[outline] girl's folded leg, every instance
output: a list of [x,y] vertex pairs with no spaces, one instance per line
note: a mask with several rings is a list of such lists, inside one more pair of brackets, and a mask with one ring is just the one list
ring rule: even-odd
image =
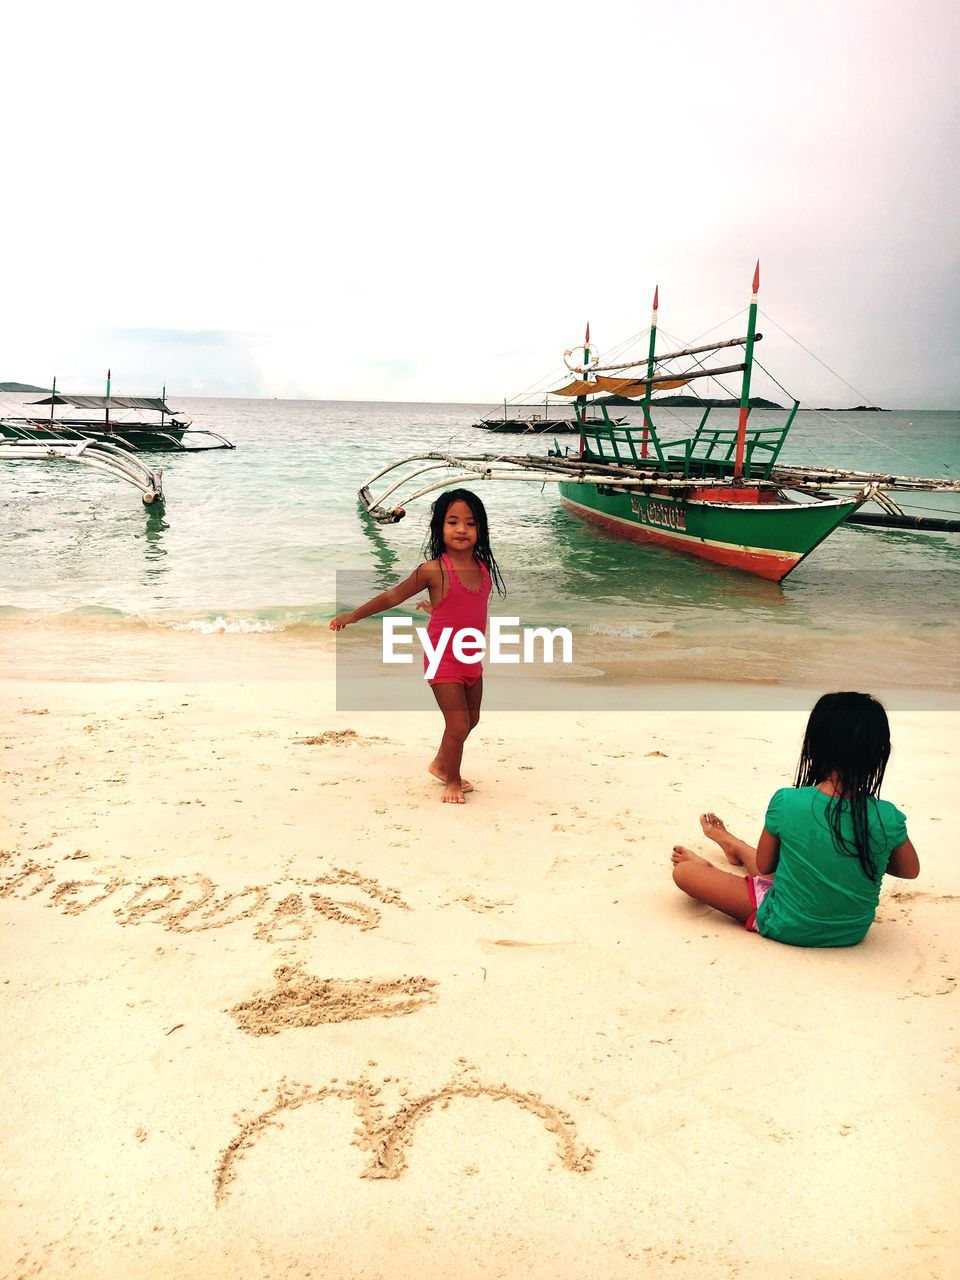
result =
[[755,912],[756,908],[747,879],[733,873],[720,870],[687,848],[678,845],[674,847],[672,856],[674,882],[689,896],[712,907],[745,924]]
[[711,811],[700,815],[700,825],[706,837],[718,844],[731,864],[744,867],[750,875],[759,875],[756,862],[757,849],[729,832],[720,818]]

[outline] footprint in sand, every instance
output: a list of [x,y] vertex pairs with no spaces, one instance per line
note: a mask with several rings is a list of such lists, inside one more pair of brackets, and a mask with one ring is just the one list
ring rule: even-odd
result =
[[315,735],[292,739],[295,745],[316,746],[335,745],[367,745],[374,742],[386,742],[386,738],[373,736],[360,736],[354,729],[346,729],[342,730],[327,730]]
[[488,951],[505,948],[541,951],[557,950],[572,945],[572,942],[565,941],[541,943],[529,942],[523,940],[507,939],[494,940],[484,939],[477,939],[477,945]]
[[466,893],[455,899],[450,903],[442,903],[441,906],[447,906],[459,903],[464,905],[473,912],[480,914],[504,908],[514,904],[515,898],[508,898],[497,900],[486,899],[470,893]]
[[[906,992],[898,998],[905,999],[916,997],[925,998],[950,995],[957,989],[957,964],[955,959],[951,960],[948,947],[944,946],[935,929],[927,935],[926,945],[917,948],[917,962],[906,983]],[[889,895],[889,906],[899,913],[899,918],[909,924],[917,910],[955,902],[957,895],[938,895],[914,891],[898,891]]]

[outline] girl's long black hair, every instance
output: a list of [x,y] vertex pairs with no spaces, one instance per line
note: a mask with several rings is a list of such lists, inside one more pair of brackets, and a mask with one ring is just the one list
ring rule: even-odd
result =
[[463,501],[469,506],[477,524],[477,540],[473,552],[474,558],[485,566],[500,596],[506,595],[501,574],[490,547],[488,520],[484,505],[479,497],[468,489],[456,488],[442,493],[433,504],[428,535],[424,547],[424,554],[430,559],[440,559],[445,550],[443,531],[447,511],[455,501]]
[[[883,705],[870,695],[856,692],[835,692],[823,695],[812,709],[807,725],[797,772],[796,787],[816,786],[835,774],[838,780],[835,796],[828,802],[827,815],[835,847],[841,854],[857,857],[864,872],[872,882],[879,881],[886,867],[877,866],[870,850],[868,800],[879,792],[891,749],[888,719]],[[853,843],[841,833],[842,801],[848,802],[853,830]]]

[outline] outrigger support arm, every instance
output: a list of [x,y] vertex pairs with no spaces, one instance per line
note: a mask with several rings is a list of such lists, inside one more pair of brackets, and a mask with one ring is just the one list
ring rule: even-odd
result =
[[[747,336],[688,348],[675,352],[661,354],[656,357],[656,364],[659,365],[671,360],[691,355],[714,351],[729,347],[745,345],[748,340]],[[646,363],[646,360],[635,360],[630,362],[597,366],[596,372],[614,371],[637,367]],[[754,342],[761,341],[763,336],[760,332],[754,335]]]
[[[408,504],[428,494],[463,482],[510,481],[544,485],[574,482],[598,486],[609,492],[676,491],[680,496],[691,491],[730,488],[730,477],[691,477],[678,470],[672,471],[583,459],[578,456],[538,458],[531,455],[451,455],[443,453],[428,453],[408,456],[377,471],[360,489],[357,496],[365,512],[380,524],[398,523],[407,514],[404,505],[386,507],[385,502],[411,481],[432,472],[444,472],[402,498]],[[887,492],[960,492],[960,480],[901,476],[828,468],[781,465],[774,465],[768,480],[750,480],[750,487],[777,492],[791,489],[822,501],[853,492],[858,505],[872,500],[882,507],[890,503]],[[894,516],[887,505],[887,520],[899,527],[955,527],[957,521],[913,523],[915,517]],[[377,496],[370,491],[375,482],[412,463],[426,463],[404,473]]]
[[[409,503],[430,493],[466,481],[502,481],[534,483],[539,485],[564,483],[572,480],[603,487],[610,492],[641,492],[652,489],[685,491],[715,487],[730,488],[730,479],[718,480],[700,479],[694,482],[686,477],[666,474],[628,476],[624,474],[614,476],[585,470],[559,470],[552,472],[528,470],[519,466],[516,470],[496,472],[491,468],[476,468],[437,480],[420,488],[404,499]],[[359,500],[367,514],[379,524],[397,523],[406,516],[405,507],[388,509],[370,495],[369,487],[365,486],[358,491]],[[876,486],[868,483],[854,495],[858,506],[876,495]],[[779,486],[769,481],[752,481],[752,487],[776,490]],[[451,458],[448,462],[451,469],[465,461]],[[388,492],[392,493],[397,488],[395,484]],[[822,500],[829,506],[832,500]],[[834,504],[844,499],[833,499]]]
[[15,439],[0,442],[0,460],[6,459],[47,461],[52,460],[73,461],[100,472],[131,483],[140,491],[145,507],[163,507],[162,468],[153,471],[138,459],[108,443],[89,440],[76,441],[72,440],[28,441]]
[[776,464],[770,476],[785,488],[803,488],[808,490],[858,488],[865,482],[875,482],[882,490],[929,492],[960,492],[960,480],[904,476],[873,472],[865,472],[836,468],[783,464]]
[[[386,507],[385,501],[414,478],[438,469],[447,472],[443,479],[437,479],[404,496],[404,501],[409,503],[434,491],[467,481],[515,481],[546,485],[573,481],[625,491],[641,491],[652,488],[685,490],[712,487],[730,482],[710,479],[692,480],[679,471],[669,472],[593,462],[585,463],[576,457],[544,460],[525,455],[506,456],[490,455],[458,456],[436,453],[409,456],[377,472],[358,490],[358,499],[368,515],[380,524],[398,523],[407,514],[404,506]],[[391,472],[412,462],[423,462],[429,464],[405,473],[376,497],[371,491],[371,485]],[[772,482],[756,481],[757,487],[776,489]]]

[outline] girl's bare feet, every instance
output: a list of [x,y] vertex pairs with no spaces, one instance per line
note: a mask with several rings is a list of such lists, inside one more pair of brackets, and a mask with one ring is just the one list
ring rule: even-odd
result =
[[[436,779],[442,783],[446,784],[446,777],[435,759],[428,767],[429,773]],[[461,779],[460,786],[463,792],[469,792],[474,789],[473,784],[467,780]]]
[[728,832],[722,820],[715,813],[708,812],[700,815],[700,824],[705,836],[719,845],[730,863],[736,866],[744,865],[742,859],[737,852],[737,848],[742,842]]
[[445,782],[443,793],[441,798],[443,803],[465,804],[464,789],[462,783]]
[[709,866],[712,865],[707,860],[686,847],[677,844],[673,849],[671,856],[671,860],[674,865],[689,861]]

